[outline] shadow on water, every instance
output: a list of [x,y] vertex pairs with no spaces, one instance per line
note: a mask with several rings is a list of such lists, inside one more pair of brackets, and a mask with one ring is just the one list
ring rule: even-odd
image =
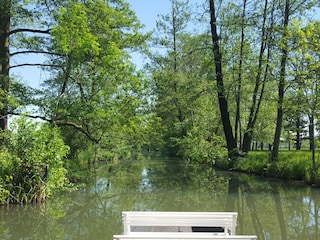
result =
[[11,206],[4,206],[0,208],[0,239],[111,239],[114,234],[122,233],[121,212],[126,210],[177,211],[235,211],[239,213],[237,230],[237,234],[257,234],[259,239],[273,240],[278,239],[307,239],[312,240],[319,239],[319,213],[320,191],[305,185],[275,180],[268,180],[251,176],[244,174],[216,171],[210,167],[188,165],[183,160],[155,157],[150,157],[144,160],[125,162],[115,166],[107,165],[102,165],[97,168],[95,177],[84,187],[76,191],[64,193],[50,199],[46,205]]

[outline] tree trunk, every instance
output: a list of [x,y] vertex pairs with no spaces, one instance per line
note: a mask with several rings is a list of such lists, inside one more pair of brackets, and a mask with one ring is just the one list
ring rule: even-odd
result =
[[280,142],[281,133],[283,120],[283,105],[284,97],[285,85],[286,65],[288,54],[288,34],[289,12],[289,6],[290,8],[289,0],[285,0],[285,5],[284,20],[283,27],[282,42],[281,55],[280,72],[280,76],[278,88],[278,98],[277,113],[276,128],[274,136],[273,144],[273,148],[271,157],[271,161],[278,161],[278,158]]
[[[242,150],[244,153],[248,153],[250,149],[251,142],[252,140],[255,123],[257,119],[262,99],[264,92],[264,84],[262,87],[259,94],[259,90],[262,80],[261,81],[262,65],[264,60],[263,58],[265,50],[267,45],[266,40],[266,26],[267,14],[268,0],[265,0],[264,10],[263,17],[263,21],[261,37],[260,53],[259,54],[258,66],[257,73],[255,77],[255,87],[253,92],[251,105],[249,117],[246,129],[243,140],[242,146]],[[270,52],[270,48],[269,46],[267,60],[266,59],[267,63],[265,74],[267,74],[269,66],[268,63]],[[265,75],[264,79],[266,80],[266,75]],[[258,100],[258,95],[260,95],[260,97]]]
[[310,149],[312,153],[312,165],[311,176],[311,180],[313,183],[316,179],[317,175],[317,170],[315,158],[315,131],[314,120],[314,116],[312,113],[309,117],[309,122],[310,120],[309,127],[309,133]]
[[274,204],[275,204],[278,221],[278,225],[276,222],[275,225],[275,226],[279,226],[280,234],[281,232],[281,238],[279,239],[288,239],[287,235],[287,230],[286,226],[287,226],[284,216],[284,211],[281,202],[281,198],[278,186],[273,185],[272,188],[272,193],[274,200]]
[[0,5],[0,130],[7,130],[8,126],[8,102],[9,80],[9,43],[10,21],[10,16],[11,0],[3,0]]
[[[238,135],[240,135],[240,131],[241,126],[240,121],[240,113],[241,99],[242,71],[243,60],[244,44],[244,40],[245,34],[244,36],[245,20],[246,10],[247,0],[243,0],[243,7],[241,23],[241,33],[240,52],[239,66],[238,73],[238,82],[236,92],[236,108],[235,127],[235,139],[237,143],[238,141]],[[241,135],[240,138],[240,142],[239,140],[240,145],[239,148],[241,148]]]
[[174,55],[173,60],[173,71],[175,75],[172,77],[174,78],[173,89],[175,94],[174,99],[174,103],[178,113],[177,117],[181,126],[181,136],[185,136],[187,133],[187,131],[183,124],[185,118],[183,112],[180,102],[179,95],[178,82],[176,78],[177,78],[178,70],[178,62],[177,55],[178,57],[177,40],[177,36],[178,32],[177,25],[177,18],[176,1],[172,0],[171,12],[172,22],[173,52]]
[[301,150],[301,131],[300,133],[301,129],[301,121],[299,116],[296,121],[296,141],[295,139],[296,145],[296,150]]
[[217,32],[216,20],[214,0],[209,0],[210,6],[210,18],[211,16],[210,22],[212,38],[215,67],[217,87],[219,105],[222,123],[227,144],[229,158],[233,159],[235,156],[235,151],[237,147],[236,141],[234,137],[232,128],[231,126],[227,99],[226,99],[224,86],[222,68],[222,57],[220,52],[219,39]]

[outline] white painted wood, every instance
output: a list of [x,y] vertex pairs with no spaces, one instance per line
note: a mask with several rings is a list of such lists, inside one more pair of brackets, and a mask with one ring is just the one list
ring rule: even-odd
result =
[[212,233],[158,233],[150,233],[146,234],[146,233],[142,234],[134,233],[136,234],[122,235],[114,235],[114,240],[168,240],[166,239],[175,240],[183,240],[181,239],[190,240],[209,240],[207,239],[216,240],[256,240],[258,236],[232,235],[225,235],[223,236],[215,235]]
[[148,227],[176,227],[177,229],[181,228],[187,229],[193,227],[223,227],[225,231],[225,234],[236,235],[237,212],[170,212],[148,211],[126,211],[122,213],[123,220],[124,234],[131,234],[135,228]]

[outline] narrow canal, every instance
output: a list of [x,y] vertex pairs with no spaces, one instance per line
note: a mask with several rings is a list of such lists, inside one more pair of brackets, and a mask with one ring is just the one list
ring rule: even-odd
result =
[[45,205],[11,206],[4,206],[0,208],[0,239],[33,239],[78,239],[112,240],[112,235],[122,233],[121,212],[127,210],[145,211],[234,211],[238,212],[237,234],[252,234],[257,235],[259,240],[274,240],[301,239],[320,240],[319,218],[320,212],[320,190],[312,188],[303,184],[276,180],[268,180],[247,175],[218,171],[208,167],[195,167],[180,160],[151,157],[147,159],[123,163],[117,166],[101,165],[96,170],[96,176],[85,186],[76,191],[65,193],[50,199]]

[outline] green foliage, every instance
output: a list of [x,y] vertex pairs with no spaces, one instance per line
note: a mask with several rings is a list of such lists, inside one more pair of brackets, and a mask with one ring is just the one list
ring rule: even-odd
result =
[[[0,178],[0,203],[6,202],[9,197],[10,193],[10,192],[7,188],[6,190],[5,182],[7,182],[8,181],[10,177],[6,176],[5,175],[6,179],[4,179]],[[1,159],[4,156],[0,156]]]
[[155,98],[155,112],[160,120],[161,127],[159,129],[161,133],[163,145],[166,153],[175,156],[177,155],[197,161],[204,162],[211,162],[214,160],[213,153],[213,143],[217,141],[217,153],[219,150],[220,140],[212,139],[212,144],[209,138],[216,135],[216,125],[218,117],[216,113],[216,106],[212,104],[212,97],[213,83],[208,81],[208,76],[212,70],[211,49],[207,47],[210,43],[210,37],[206,34],[195,35],[196,30],[191,33],[188,28],[191,24],[191,11],[192,7],[187,2],[177,1],[172,1],[171,10],[171,14],[161,15],[157,25],[157,35],[154,39],[155,44],[166,49],[166,53],[160,54],[157,52],[151,54],[154,61],[150,68],[152,75],[152,88]]
[[0,176],[5,176],[1,180],[0,184],[1,188],[1,200],[6,199],[6,202],[21,202],[41,201],[45,200],[46,196],[50,196],[55,190],[60,189],[64,186],[66,179],[66,170],[64,167],[64,160],[69,148],[64,143],[57,129],[49,125],[27,121],[24,117],[16,120],[11,126],[13,130],[9,134],[7,147],[3,148],[0,153],[0,160],[2,167]]
[[66,55],[72,54],[70,56],[80,59],[86,56],[98,55],[99,49],[99,44],[97,40],[97,37],[92,34],[88,25],[88,15],[84,9],[84,5],[79,3],[74,3],[68,8],[61,8],[58,17],[58,24],[52,31],[52,35],[54,35],[55,49],[59,52]]
[[189,131],[185,137],[181,139],[177,139],[177,143],[179,146],[179,150],[178,154],[184,158],[188,159],[193,162],[205,163],[209,163],[214,165],[217,160],[221,159],[225,152],[224,148],[222,146],[223,142],[221,137],[213,135],[209,136],[205,136],[199,129],[195,128]]
[[[137,73],[134,66],[130,61],[127,49],[143,48],[147,35],[138,32],[141,26],[135,15],[130,9],[128,4],[123,1],[110,2],[102,1],[89,1],[85,3],[73,2],[60,9],[56,17],[58,24],[52,31],[54,38],[52,42],[52,48],[63,56],[60,63],[68,69],[58,69],[51,79],[47,80],[44,85],[45,89],[42,95],[41,107],[50,116],[55,119],[55,123],[61,128],[65,141],[71,148],[70,156],[74,159],[79,158],[73,165],[93,162],[95,151],[98,145],[109,154],[110,158],[117,158],[124,155],[129,156],[131,151],[138,149],[144,144],[146,120],[148,116],[148,82],[141,71]],[[56,58],[51,61],[56,65]]]
[[[10,93],[0,90],[0,97],[7,101],[0,101],[0,109],[4,108],[18,114],[26,110],[20,106],[27,104],[33,104],[37,110],[37,116],[52,122],[59,127],[66,143],[71,146],[70,157],[80,157],[79,161],[68,165],[73,166],[85,161],[90,162],[91,144],[104,144],[112,140],[113,136],[121,138],[121,150],[126,143],[138,149],[139,141],[143,142],[144,112],[146,108],[148,91],[146,80],[142,73],[136,73],[135,66],[131,63],[129,51],[144,49],[148,35],[139,32],[142,26],[131,9],[129,4],[122,0],[112,1],[79,1],[65,2],[49,1],[6,1],[6,5],[1,8],[0,15],[5,12],[10,14],[10,26],[20,30],[10,35],[10,47],[13,51],[13,56],[38,53],[42,56],[46,55],[44,64],[50,75],[36,94],[23,84],[14,83],[10,78]],[[9,82],[9,76],[0,76],[5,77]]]
[[76,158],[78,162],[80,165],[93,163],[95,161],[96,155],[96,149],[94,145],[89,143],[87,147],[82,149],[78,149],[77,157]]

